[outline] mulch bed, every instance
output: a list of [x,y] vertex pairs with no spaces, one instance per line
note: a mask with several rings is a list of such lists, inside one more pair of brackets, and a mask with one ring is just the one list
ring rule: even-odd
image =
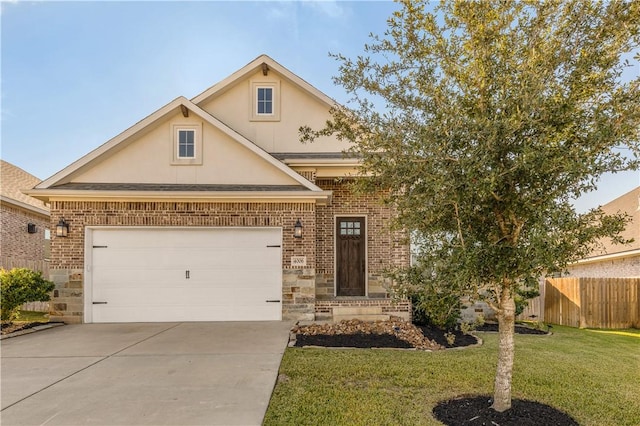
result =
[[[397,348],[408,349],[413,348],[431,350],[437,350],[445,348],[460,348],[477,344],[479,340],[474,334],[463,334],[460,330],[451,331],[455,337],[453,344],[449,343],[446,337],[447,331],[436,327],[415,325],[395,317],[388,321],[367,322],[356,320],[343,321],[339,323],[315,324],[304,326],[295,326],[292,331],[296,336],[295,347],[311,346],[330,347],[370,348]],[[546,335],[548,332],[516,324],[515,333],[520,334]],[[486,332],[498,332],[498,324],[486,323],[481,326],[477,327],[475,331]]]
[[442,402],[434,407],[433,412],[436,419],[449,426],[467,425],[530,426],[544,425],[565,426],[573,426],[579,424],[567,414],[548,405],[532,401],[513,399],[511,409],[501,413],[494,410],[490,407],[492,403],[491,396],[468,396]]
[[455,348],[464,347],[477,344],[478,340],[476,336],[469,334],[465,334],[458,330],[451,331],[455,337],[453,344],[449,344],[445,335],[446,331],[439,328],[428,326],[417,326],[421,330],[424,336],[446,348]]
[[367,334],[360,332],[352,334],[330,335],[323,334],[315,335],[296,334],[296,347],[312,346],[331,347],[371,348],[399,348],[408,349],[413,348],[412,344],[406,341],[400,339],[394,335],[388,334]]
[[[526,326],[520,325],[515,325],[515,333],[518,334],[543,335],[549,334],[548,331],[538,330],[540,329],[534,329]],[[476,331],[487,332],[498,332],[498,323],[486,323],[481,326],[476,327]]]
[[367,348],[412,348],[424,350],[438,350],[442,348],[439,344],[425,337],[421,330],[414,325],[397,317],[392,317],[387,321],[378,321],[372,322],[357,320],[345,320],[337,323],[313,324],[301,326],[297,325],[293,327],[292,331],[296,336],[295,346],[300,347],[309,346]]

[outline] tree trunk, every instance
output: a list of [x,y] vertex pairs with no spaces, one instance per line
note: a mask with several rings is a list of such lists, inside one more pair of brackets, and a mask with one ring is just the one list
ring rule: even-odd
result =
[[494,401],[492,407],[495,411],[502,412],[511,408],[511,396],[512,374],[514,358],[515,301],[512,293],[509,289],[505,288],[502,293],[500,303],[500,309],[497,314],[499,326],[499,340],[498,361],[494,387]]

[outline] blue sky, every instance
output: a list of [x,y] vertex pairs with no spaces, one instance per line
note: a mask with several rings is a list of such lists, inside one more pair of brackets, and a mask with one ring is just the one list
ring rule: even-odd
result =
[[[389,1],[336,2],[332,1],[275,2],[2,2],[1,9],[1,157],[44,180],[179,96],[193,97],[248,63],[264,52],[340,103],[347,100],[341,88],[334,85],[331,78],[338,73],[338,63],[328,56],[329,51],[354,57],[361,53],[370,33],[382,34],[386,27],[386,18],[399,6]],[[607,202],[629,191],[640,184],[640,175],[636,172],[611,176],[603,180],[598,191],[582,198],[576,205],[579,210]],[[637,62],[632,72],[640,72]]]

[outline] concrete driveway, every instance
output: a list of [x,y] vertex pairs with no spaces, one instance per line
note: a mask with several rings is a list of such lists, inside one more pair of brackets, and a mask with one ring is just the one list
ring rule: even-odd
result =
[[291,324],[286,322],[235,322],[231,323],[170,323],[70,325],[1,341],[1,404],[0,423],[5,426],[15,425],[258,425],[262,423],[277,376]]

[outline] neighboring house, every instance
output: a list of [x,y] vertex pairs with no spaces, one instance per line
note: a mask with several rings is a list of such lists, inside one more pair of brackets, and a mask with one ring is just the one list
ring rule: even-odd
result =
[[40,182],[38,178],[15,166],[3,160],[0,160],[0,267],[7,269],[15,267],[26,267],[46,273],[49,254],[49,242],[50,238],[49,225],[49,208],[41,201],[21,192],[33,187]]
[[375,319],[391,314],[409,317],[410,307],[406,300],[393,304],[386,291],[385,268],[409,264],[409,247],[405,233],[387,229],[394,211],[378,202],[378,195],[354,195],[347,187],[359,164],[341,153],[349,146],[339,139],[326,137],[305,145],[299,142],[299,126],[322,128],[334,101],[264,54],[191,100],[179,97],[37,186],[28,193],[50,204],[53,224],[64,219],[69,235],[52,239],[51,278],[57,286],[52,299],[52,318],[68,322],[215,321],[339,318],[357,315]]
[[629,278],[640,277],[640,186],[602,206],[602,210],[607,214],[626,213],[632,218],[621,235],[625,240],[634,239],[632,243],[628,245],[613,244],[608,240],[603,240],[602,246],[590,256],[573,264],[568,267],[568,274],[563,274],[563,276],[602,278]]

